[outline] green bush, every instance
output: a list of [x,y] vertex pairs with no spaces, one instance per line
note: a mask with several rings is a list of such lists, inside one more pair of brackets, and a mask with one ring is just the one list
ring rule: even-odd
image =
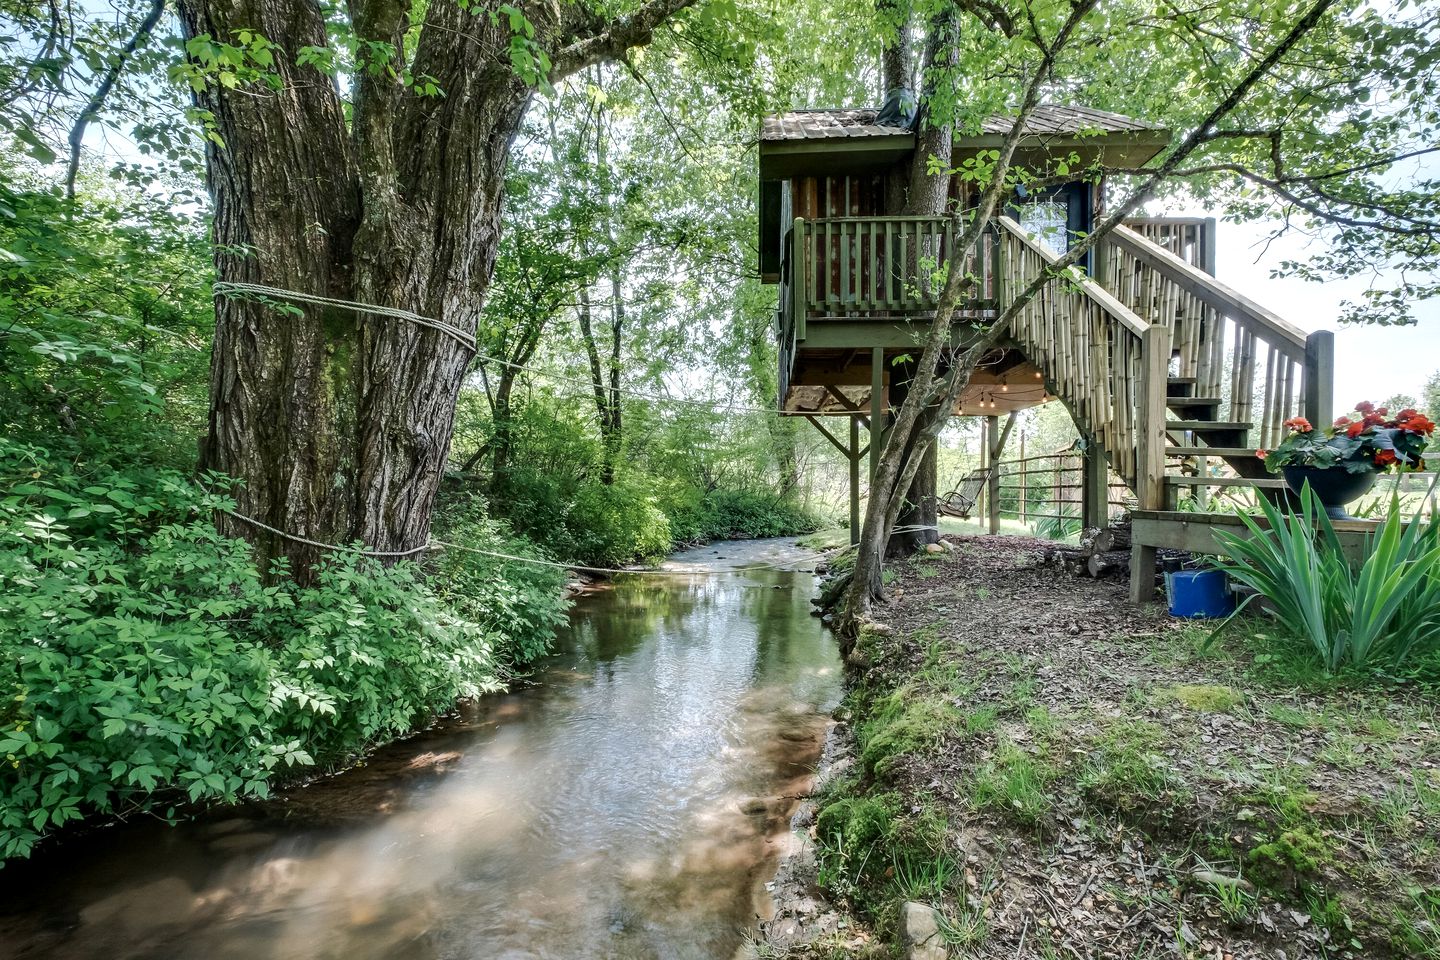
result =
[[[436,594],[462,617],[481,626],[497,638],[496,657],[503,663],[521,666],[549,652],[555,628],[564,622],[568,603],[563,592],[567,573],[559,568],[502,559],[461,549],[448,549],[432,555],[435,575],[431,581]],[[500,522],[490,517],[484,499],[472,493],[452,493],[442,497],[434,521],[434,537],[447,542],[511,556],[547,559],[529,540],[511,535]]]
[[821,518],[787,499],[768,491],[740,490],[715,490],[707,493],[693,491],[664,505],[670,521],[672,535],[677,543],[698,543],[721,539],[754,538],[789,536],[812,532],[820,528],[823,522]]
[[1307,640],[1328,671],[1377,665],[1395,669],[1413,658],[1432,660],[1440,647],[1440,521],[1406,523],[1394,501],[1379,529],[1368,540],[1360,563],[1347,561],[1334,530],[1318,499],[1307,485],[1298,510],[1281,510],[1262,500],[1268,528],[1241,514],[1251,536],[1216,535],[1231,558],[1218,563],[1231,577],[1251,587],[1268,600],[1282,624]]
[[0,781],[0,859],[24,855],[50,829],[83,817],[179,802],[261,796],[291,768],[341,763],[377,741],[408,732],[464,698],[497,688],[494,650],[531,651],[558,617],[557,600],[537,597],[548,581],[495,568],[450,567],[478,590],[466,603],[467,620],[454,616],[409,563],[386,568],[352,553],[332,554],[311,587],[261,576],[245,543],[220,536],[209,518],[228,501],[172,471],[150,468],[77,470],[37,448],[0,441],[0,608],[0,754],[9,769]]

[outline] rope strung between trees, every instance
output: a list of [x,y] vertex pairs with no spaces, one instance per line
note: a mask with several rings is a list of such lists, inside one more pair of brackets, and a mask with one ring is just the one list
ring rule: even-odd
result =
[[[608,568],[560,562],[508,554],[445,541],[433,540],[424,545],[404,551],[378,551],[360,547],[326,543],[283,531],[259,520],[225,508],[217,508],[218,512],[285,539],[326,550],[377,558],[401,558],[448,549],[472,553],[497,559],[580,572],[603,574],[661,575],[689,577],[727,573],[741,573],[759,570],[775,570],[804,573],[816,573],[815,568],[800,568],[772,563],[753,565],[725,570],[705,570],[689,571],[652,568]],[[938,527],[931,525],[911,525],[895,528],[892,534],[926,531],[938,531]],[[837,556],[854,548],[853,543],[838,551]]]
[[[654,568],[609,568],[560,562],[508,554],[445,541],[433,540],[422,546],[403,551],[378,551],[360,547],[326,543],[284,531],[256,519],[225,508],[217,508],[218,512],[282,538],[321,549],[370,557],[399,559],[423,553],[451,549],[509,561],[574,571],[601,574],[663,575],[688,577],[767,570],[807,573],[818,572],[813,568],[799,568],[775,563],[750,565],[729,570],[669,570]],[[905,533],[939,529],[935,526],[913,525],[894,529],[893,533]],[[851,544],[840,550],[841,555],[854,547]]]
[[593,389],[597,386],[625,395],[662,403],[678,404],[724,412],[772,415],[782,415],[781,411],[770,408],[718,403],[652,394],[623,387],[612,388],[589,379],[564,375],[536,369],[481,352],[473,336],[456,327],[406,310],[337,299],[253,283],[216,281],[212,286],[215,297],[261,297],[337,308],[353,312],[402,320],[438,331],[450,337],[470,351],[473,359],[556,381],[577,384]]
[[442,333],[459,343],[472,353],[478,353],[477,345],[473,336],[454,326],[422,316],[407,310],[338,299],[252,283],[216,281],[213,285],[213,295],[217,297],[252,296],[337,308],[357,313],[368,314],[407,321]]

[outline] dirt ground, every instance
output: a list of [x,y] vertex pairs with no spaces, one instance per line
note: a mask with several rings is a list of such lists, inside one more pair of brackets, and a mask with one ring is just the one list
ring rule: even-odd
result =
[[[1012,537],[967,537],[948,541],[950,550],[899,564],[876,629],[863,633],[851,658],[855,671],[841,726],[850,738],[803,828],[812,843],[818,888],[771,924],[787,936],[759,949],[761,956],[889,956],[899,904],[918,900],[935,906],[950,957],[1440,958],[1440,736],[1433,693],[1375,680],[1339,682],[1320,674],[1264,621],[1250,620],[1211,643],[1210,628],[1173,620],[1157,605],[1137,609],[1126,604],[1124,581],[1082,579],[1043,564],[1044,542]],[[812,945],[796,948],[809,922]]]

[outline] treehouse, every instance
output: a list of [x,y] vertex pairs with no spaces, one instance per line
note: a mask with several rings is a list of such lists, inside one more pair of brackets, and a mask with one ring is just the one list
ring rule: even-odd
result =
[[[1082,434],[1086,455],[1082,501],[1085,526],[1105,525],[1111,473],[1130,489],[1138,508],[1131,592],[1142,597],[1152,588],[1154,547],[1180,539],[1178,501],[1186,493],[1223,486],[1253,486],[1279,497],[1284,483],[1269,476],[1254,450],[1278,442],[1290,416],[1330,422],[1332,359],[1329,333],[1306,333],[1215,279],[1216,225],[1213,219],[1135,219],[1112,232],[1081,261],[1086,277],[1079,283],[1051,282],[1016,314],[1007,338],[984,358],[951,413],[985,417],[988,463],[999,459],[1015,412],[1056,399],[1065,404]],[[873,109],[812,109],[766,117],[759,138],[759,267],[764,282],[778,285],[779,407],[784,414],[809,418],[850,461],[852,537],[858,529],[861,462],[867,457],[874,471],[890,411],[904,400],[911,367],[928,335],[941,287],[936,268],[962,269],[974,280],[953,329],[952,353],[973,343],[978,328],[996,317],[1104,214],[1103,184],[1075,181],[1040,191],[1016,190],[989,229],[970,250],[956,251],[953,218],[900,215],[918,138],[910,123]],[[1169,143],[1168,132],[1127,117],[1082,107],[1042,106],[1026,121],[1015,162],[1052,180],[1057,168],[1139,167]],[[958,168],[1000,145],[1014,121],[994,116],[974,135],[955,138],[951,165]],[[958,174],[948,186],[951,209],[974,205],[974,189]],[[994,530],[997,474],[992,468],[981,482],[989,485]],[[826,418],[847,418],[849,437],[835,436]]]

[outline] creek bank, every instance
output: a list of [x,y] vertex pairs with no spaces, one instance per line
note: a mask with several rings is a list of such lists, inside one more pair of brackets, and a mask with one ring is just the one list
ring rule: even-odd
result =
[[1265,621],[1252,621],[1208,647],[1209,629],[1169,619],[1159,607],[1131,608],[1120,583],[1072,576],[1043,562],[1050,543],[1013,537],[953,539],[954,550],[899,562],[878,625],[858,638],[844,706],[838,755],[798,825],[809,853],[777,888],[782,900],[759,956],[793,958],[927,956],[935,940],[911,947],[924,906],[935,911],[938,933],[950,957],[1003,958],[1174,956],[1184,958],[1440,958],[1440,720],[1433,699],[1408,687],[1337,683],[1308,670]]

